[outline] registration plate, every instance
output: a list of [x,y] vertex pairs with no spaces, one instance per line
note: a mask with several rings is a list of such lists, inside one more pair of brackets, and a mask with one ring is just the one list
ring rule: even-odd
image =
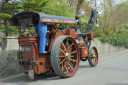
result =
[[22,48],[22,51],[30,51],[30,48]]

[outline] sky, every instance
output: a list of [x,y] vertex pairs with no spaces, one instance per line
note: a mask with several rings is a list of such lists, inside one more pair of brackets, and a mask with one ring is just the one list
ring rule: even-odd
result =
[[[122,3],[123,2],[128,1],[128,0],[114,0],[116,4]],[[101,4],[100,3],[104,0],[97,0],[97,6]],[[100,11],[99,13],[101,13]]]
[[[117,3],[116,4],[126,1],[128,1],[128,0],[113,0]],[[99,5],[101,1],[104,1],[102,0],[97,0],[97,5]]]

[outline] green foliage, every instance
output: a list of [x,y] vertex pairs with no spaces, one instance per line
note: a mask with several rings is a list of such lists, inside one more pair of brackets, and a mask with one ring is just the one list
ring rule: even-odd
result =
[[128,2],[128,1],[118,1],[118,4],[117,2],[116,4],[117,0],[103,0],[99,6],[99,8],[101,11],[101,13],[99,19],[99,24],[102,29],[103,29],[103,33],[107,36],[109,37],[114,33],[112,32],[116,32],[119,28],[124,28],[122,27],[128,23],[128,18],[126,17],[128,13],[128,4],[127,6]]
[[23,10],[25,11],[29,11],[42,12],[44,10],[43,7],[44,6],[46,6],[48,1],[52,3],[54,1],[50,0],[23,0]]
[[94,37],[101,37],[103,35],[103,31],[102,28],[95,26],[94,27],[94,31],[93,31],[94,33]]
[[89,17],[84,16],[86,15],[81,15],[81,32],[85,33],[83,32],[85,32],[88,20]]
[[107,42],[110,44],[118,46],[123,46],[127,48],[128,48],[128,29],[119,29],[115,34],[114,32],[111,36],[107,36],[103,34],[102,37],[99,38],[100,41],[104,43]]
[[103,29],[103,35],[104,33],[107,37],[111,37],[113,33],[113,30],[109,29],[105,28],[107,29]]
[[0,1],[0,7],[1,5],[0,12],[0,30],[2,30],[3,29],[6,34],[6,35],[18,33],[17,30],[18,30],[17,28],[19,27],[10,27],[9,24],[10,18],[14,15],[19,12],[22,12],[19,10],[26,11],[31,11],[38,12],[42,13],[55,15],[62,16],[75,17],[74,10],[74,8],[69,6],[70,5],[66,2],[62,0],[61,1],[59,0],[17,0],[19,1],[11,0],[4,0]]
[[128,29],[128,25],[124,25],[124,28],[127,29]]
[[[72,12],[74,12],[74,8],[69,6],[70,5],[66,2],[62,0],[61,1],[59,0],[25,0],[23,3],[23,10],[26,11],[32,11],[41,13],[55,15],[60,16],[64,16],[73,17],[76,15]],[[28,32],[26,28],[26,34]],[[68,26],[67,24],[66,26]]]
[[8,30],[9,34],[9,35],[16,34],[18,34],[18,27],[11,27],[13,26],[6,28],[2,27],[4,28],[0,27],[0,30],[4,30],[2,31],[6,33]]
[[9,24],[10,19],[14,14],[18,12],[18,9],[22,8],[22,4],[16,1],[12,0],[4,0],[0,1],[0,7],[1,5],[0,10],[0,30],[3,30],[6,34],[6,35],[14,33],[15,30],[17,33],[17,29],[13,28],[15,27],[10,27]]
[[75,16],[73,12],[74,12],[74,8],[69,6],[69,4],[67,2],[58,0],[25,0],[23,3],[23,10],[26,11],[33,11],[42,13],[56,15],[63,16],[74,17]]
[[1,19],[6,18],[11,18],[12,16],[12,15],[5,13],[0,13],[0,15]]
[[73,7],[69,7],[68,3],[67,3],[63,1],[60,2],[60,3],[56,0],[52,3],[47,3],[47,6],[44,6],[43,9],[44,9],[43,12],[47,14],[57,15],[62,16],[74,17],[75,15],[74,13],[73,15],[74,9]]

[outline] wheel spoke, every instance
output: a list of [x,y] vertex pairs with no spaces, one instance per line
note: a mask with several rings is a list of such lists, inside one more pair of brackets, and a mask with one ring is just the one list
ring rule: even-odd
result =
[[93,58],[93,54],[91,54],[92,59]]
[[72,67],[73,66],[71,61],[69,59],[69,63]]
[[97,58],[95,56],[94,60],[96,61]]
[[59,49],[60,51],[65,54],[65,53],[60,47]]
[[93,65],[96,61],[96,56],[95,58],[93,54],[92,61]]
[[92,48],[92,53],[93,55],[94,51]]
[[68,40],[67,38],[66,44],[68,47]]
[[92,60],[93,65],[94,63],[93,58]]
[[60,55],[62,56],[58,56],[61,57],[66,57],[64,55]]
[[60,63],[60,66],[65,60],[64,58]]
[[72,54],[77,53],[77,51],[74,51],[69,54]]
[[73,43],[72,43],[69,48],[71,48],[73,45]]
[[64,61],[64,64],[62,72],[66,70],[66,65]]
[[73,58],[75,56],[70,56]]
[[73,46],[73,42],[68,49],[68,52],[71,52],[72,48],[71,47]]
[[65,67],[66,67],[67,74],[68,73],[68,69],[66,65]]
[[94,63],[96,60],[96,58],[94,58]]
[[93,54],[96,55],[95,51]]
[[66,48],[63,42],[62,41],[63,48],[64,46],[64,51],[66,51]]
[[68,64],[71,69],[73,69],[73,68],[70,64],[69,62]]
[[94,53],[94,49],[92,49],[92,53]]
[[68,40],[67,38],[66,45],[69,50],[68,44]]
[[71,52],[72,48],[70,48],[69,53]]
[[61,57],[59,60],[60,63],[61,59]]
[[76,60],[72,59],[70,59],[70,61],[77,62]]
[[[64,54],[65,52],[63,50],[62,51],[59,50],[59,56],[64,56],[65,54]],[[62,52],[63,51],[63,52]]]
[[62,64],[62,73],[64,69],[63,63]]
[[92,61],[94,65],[95,62],[95,59],[93,57]]

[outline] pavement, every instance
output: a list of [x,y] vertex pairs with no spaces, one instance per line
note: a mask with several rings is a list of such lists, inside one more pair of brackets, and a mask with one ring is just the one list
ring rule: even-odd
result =
[[97,66],[95,67],[90,67],[88,63],[88,61],[83,62],[81,61],[78,69],[76,73],[73,77],[67,78],[61,78],[53,73],[41,75],[39,76],[35,76],[35,80],[30,80],[28,79],[28,75],[24,74],[21,74],[14,76],[6,78],[0,79],[0,85],[128,85],[128,49],[124,49],[126,50],[123,50],[116,52],[101,56],[99,56],[99,61]]

